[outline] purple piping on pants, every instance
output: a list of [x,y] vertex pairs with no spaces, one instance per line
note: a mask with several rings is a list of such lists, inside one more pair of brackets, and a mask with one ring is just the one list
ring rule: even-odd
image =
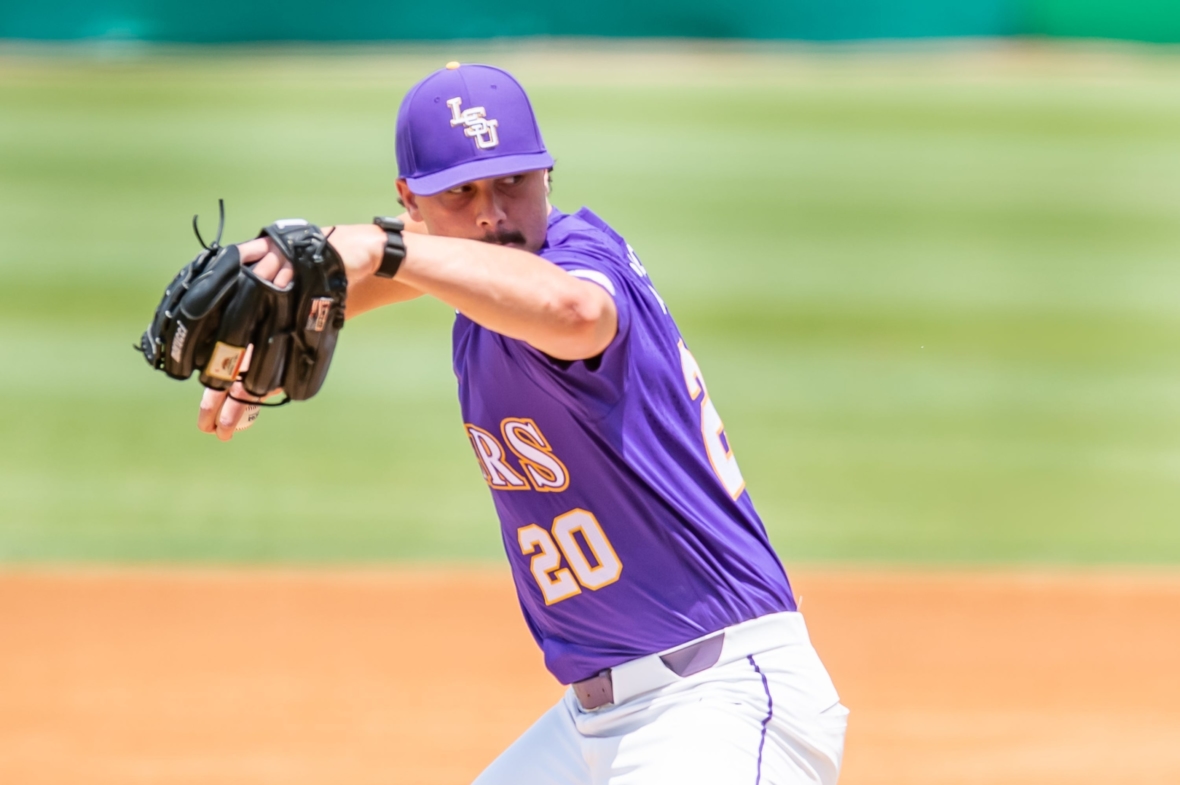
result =
[[767,730],[768,725],[773,716],[773,700],[770,693],[767,677],[763,673],[757,664],[752,655],[748,655],[747,659],[761,678],[768,704],[768,711],[767,715],[762,722],[760,739],[758,751],[757,770],[755,785],[760,785],[761,779],[761,769],[763,753]]

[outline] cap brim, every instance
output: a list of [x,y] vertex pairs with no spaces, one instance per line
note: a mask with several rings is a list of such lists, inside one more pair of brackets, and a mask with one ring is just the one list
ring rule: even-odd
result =
[[431,196],[475,180],[507,176],[528,171],[551,168],[554,164],[552,156],[547,152],[529,154],[509,155],[479,159],[424,176],[405,178],[410,189],[416,195]]

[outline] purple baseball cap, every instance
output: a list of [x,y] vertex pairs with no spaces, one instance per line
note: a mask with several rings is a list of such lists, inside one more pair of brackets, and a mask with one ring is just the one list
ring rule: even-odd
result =
[[445,68],[432,73],[413,87],[402,101],[397,118],[396,153],[399,172],[414,193],[429,196],[477,179],[497,177],[552,167],[554,162],[545,147],[532,107],[522,86],[507,71],[487,65],[450,62]]

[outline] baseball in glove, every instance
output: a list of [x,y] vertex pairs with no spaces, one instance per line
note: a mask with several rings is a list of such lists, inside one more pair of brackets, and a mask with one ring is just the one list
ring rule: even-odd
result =
[[[218,236],[210,246],[203,243],[194,215],[193,227],[204,250],[179,272],[167,289],[139,346],[149,365],[176,379],[187,379],[198,369],[203,386],[226,391],[238,380],[250,395],[264,397],[281,387],[288,397],[280,403],[311,398],[323,385],[343,323],[348,281],[342,260],[318,227],[301,219],[279,220],[264,229],[258,237],[268,237],[293,267],[293,279],[283,288],[256,275],[251,265],[243,265],[237,246],[220,246],[225,210],[222,202]],[[249,367],[242,370],[248,347],[252,347]]]

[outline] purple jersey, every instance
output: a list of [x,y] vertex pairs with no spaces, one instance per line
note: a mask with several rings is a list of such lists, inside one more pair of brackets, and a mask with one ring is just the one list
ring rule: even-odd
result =
[[618,334],[600,358],[572,363],[553,360],[527,344],[490,331],[459,314],[454,327],[454,362],[466,431],[492,493],[522,609],[551,672],[564,684],[580,680],[620,663],[672,647],[717,630],[768,613],[796,610],[790,586],[755,510],[698,367],[641,263],[623,239],[588,209],[569,216],[555,209],[549,219],[547,241],[538,254],[576,276],[596,283],[612,294],[618,313]]

